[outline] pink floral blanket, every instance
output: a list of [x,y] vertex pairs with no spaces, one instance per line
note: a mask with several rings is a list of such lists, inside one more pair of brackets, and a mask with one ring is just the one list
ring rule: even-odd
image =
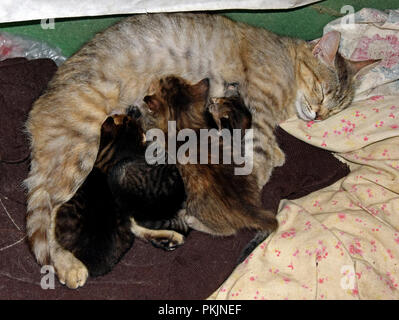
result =
[[351,168],[351,174],[332,185],[302,198],[291,201],[285,200],[281,201],[278,214],[279,228],[242,263],[209,299],[399,299],[399,277],[399,11],[382,12],[372,9],[364,9],[354,15],[334,21],[326,26],[324,31],[336,30],[342,33],[341,53],[352,60],[383,59],[379,66],[370,71],[362,80],[354,102],[348,109],[322,122],[304,122],[294,117],[281,125],[284,129],[298,138],[311,144],[331,151]]

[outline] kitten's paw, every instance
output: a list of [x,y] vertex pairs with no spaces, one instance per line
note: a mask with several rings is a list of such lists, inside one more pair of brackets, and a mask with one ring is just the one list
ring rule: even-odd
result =
[[211,98],[210,97],[209,102],[207,106],[209,112],[213,114],[214,113],[218,112],[219,107],[217,103],[218,98]]
[[57,273],[60,282],[68,287],[72,289],[76,289],[84,285],[89,275],[88,270],[85,265],[72,254],[73,253],[63,250],[57,253],[53,259],[54,267]]
[[[149,229],[141,226],[137,224],[135,220],[131,217],[131,232],[137,237],[141,239],[152,243],[155,247],[165,249],[163,250],[171,251],[184,244],[184,239],[185,239],[183,235],[175,231],[169,230],[159,230]],[[185,211],[183,211],[179,214],[184,217]]]
[[167,251],[172,251],[184,244],[184,236],[176,232],[172,232],[167,238],[159,237],[151,238],[150,241],[153,246],[157,248],[160,248]]

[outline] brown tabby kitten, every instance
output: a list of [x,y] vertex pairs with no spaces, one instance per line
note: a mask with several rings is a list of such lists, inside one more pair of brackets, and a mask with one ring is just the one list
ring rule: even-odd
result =
[[111,27],[97,36],[61,66],[45,92],[35,103],[26,125],[31,141],[31,169],[25,184],[28,190],[27,234],[32,251],[40,264],[52,263],[60,280],[72,287],[78,287],[86,283],[87,271],[81,262],[70,253],[59,246],[54,236],[54,217],[59,207],[70,199],[82,184],[93,167],[99,146],[101,124],[111,113],[123,113],[131,105],[139,105],[147,94],[150,82],[155,78],[171,74],[179,75],[193,83],[204,78],[210,78],[210,97],[221,97],[226,83],[239,83],[241,96],[253,115],[254,143],[254,166],[259,188],[267,182],[273,167],[284,164],[284,155],[277,145],[273,132],[275,125],[297,113],[306,120],[317,118],[324,119],[348,106],[353,99],[358,71],[371,62],[356,63],[346,60],[337,53],[340,37],[337,32],[327,33],[317,44],[279,36],[260,28],[256,28],[215,15],[187,14],[149,14],[132,16]]
[[[215,235],[233,235],[240,229],[247,228],[270,232],[276,229],[277,225],[275,214],[269,211],[262,209],[256,182],[255,175],[234,175],[234,164],[211,164],[209,160],[207,164],[194,163],[181,164],[178,160],[176,165],[184,182],[186,194],[186,212],[185,221],[191,228]],[[201,129],[211,129],[206,118],[209,87],[209,80],[205,79],[194,85],[190,84],[181,78],[170,76],[155,82],[151,89],[153,94],[144,98],[149,111],[146,119],[151,118],[151,123],[155,128],[159,128],[168,134],[168,121],[175,121],[177,133],[183,129],[193,129],[199,138]],[[230,99],[222,99],[212,105],[211,113],[216,121],[227,115],[233,118],[229,120],[234,125],[234,114],[241,115],[239,111],[245,108],[241,99]],[[238,121],[238,126],[250,124],[250,120],[241,117],[247,121]],[[224,146],[221,138],[218,142],[221,150]],[[201,146],[200,139],[197,139],[197,151]]]

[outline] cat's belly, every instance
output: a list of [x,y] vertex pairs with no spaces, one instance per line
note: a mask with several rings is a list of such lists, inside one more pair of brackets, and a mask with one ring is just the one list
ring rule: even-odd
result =
[[[143,99],[148,93],[148,89],[152,81],[168,75],[180,76],[190,82],[195,83],[205,78],[210,78],[210,95],[215,98],[224,96],[225,84],[233,82],[243,83],[245,79],[245,68],[242,61],[239,38],[236,34],[234,23],[222,17],[218,17],[198,15],[192,16],[187,14],[181,16],[177,15],[170,18],[160,15],[148,17],[140,16],[130,18],[120,25],[117,31],[112,28],[106,31],[97,41],[96,45],[102,47],[94,52],[89,49],[82,51],[70,59],[72,64],[74,59],[80,62],[79,68],[90,68],[94,70],[94,74],[100,75],[109,82],[117,84],[120,90],[119,104],[111,107],[108,112],[116,113],[119,109],[123,110],[130,105],[142,106]],[[92,62],[88,60],[83,67],[81,57],[92,53],[95,57]],[[100,41],[104,37],[104,46]],[[226,28],[226,22],[230,28]],[[112,34],[112,40],[109,39]]]

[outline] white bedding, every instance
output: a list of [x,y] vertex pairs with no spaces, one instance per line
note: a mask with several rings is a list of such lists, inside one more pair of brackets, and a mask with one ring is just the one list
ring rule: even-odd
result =
[[193,11],[236,9],[279,9],[292,8],[319,1],[321,0],[127,0],[33,0],[0,0],[0,23],[5,22],[22,21],[40,19],[105,15],[137,13],[164,12]]

